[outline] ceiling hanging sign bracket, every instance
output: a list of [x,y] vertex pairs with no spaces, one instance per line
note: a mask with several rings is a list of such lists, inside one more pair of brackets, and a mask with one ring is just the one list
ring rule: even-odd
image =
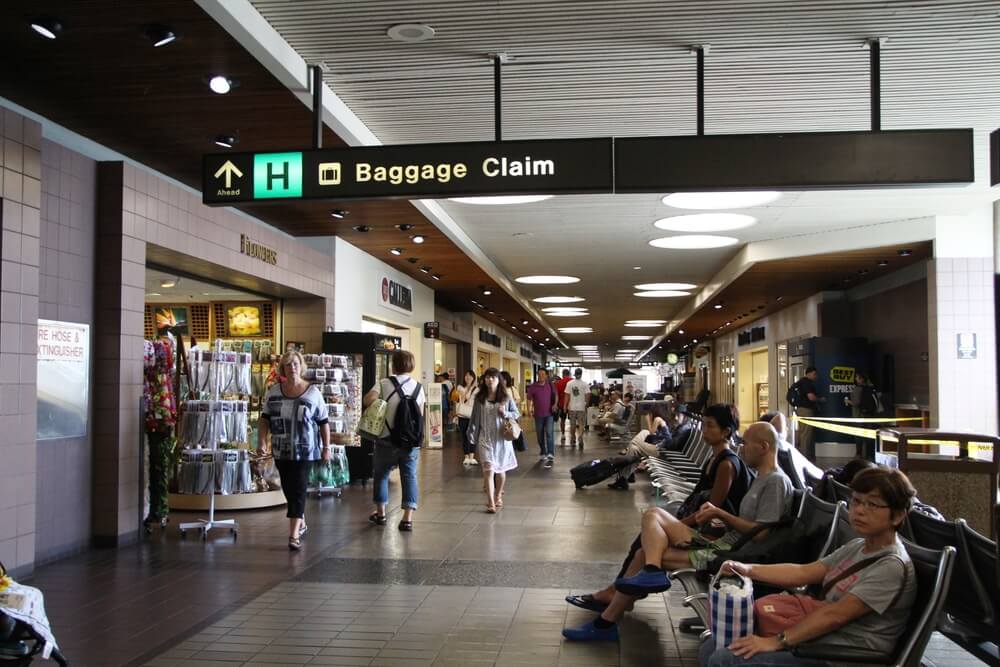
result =
[[710,45],[696,45],[691,47],[691,52],[696,55],[696,132],[697,136],[704,136],[704,111],[705,107],[704,92],[705,68],[705,56],[710,50]]
[[494,140],[498,142],[502,141],[502,65],[510,61],[510,57],[505,53],[497,53],[490,56],[493,62],[494,78],[494,112],[495,136]]
[[888,42],[888,37],[876,37],[865,40],[863,47],[869,50],[870,89],[871,132],[881,132],[881,46]]
[[313,149],[322,149],[323,122],[322,120],[323,108],[322,103],[323,73],[323,66],[319,64],[310,66],[311,74],[311,81],[313,101],[312,107],[313,115]]
[[990,143],[991,187],[1000,184],[1000,128],[990,133]]

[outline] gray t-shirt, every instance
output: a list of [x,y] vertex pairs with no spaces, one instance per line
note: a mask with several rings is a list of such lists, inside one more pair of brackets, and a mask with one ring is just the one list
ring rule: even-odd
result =
[[[873,553],[863,553],[864,542],[862,538],[855,539],[819,561],[828,569],[825,580],[829,580],[858,561],[874,557],[884,556],[881,560],[840,581],[826,594],[825,601],[836,602],[848,594],[854,595],[873,611],[816,640],[819,644],[832,644],[864,647],[886,653],[893,651],[899,637],[904,630],[916,595],[917,586],[914,567],[898,535],[894,544]],[[889,607],[902,585],[904,590],[893,606]]]
[[[782,470],[776,469],[768,474],[755,478],[740,504],[739,511],[739,518],[755,523],[767,523],[779,521],[790,512],[794,488],[790,480]],[[721,538],[730,544],[734,544],[741,536],[741,532],[730,530]]]

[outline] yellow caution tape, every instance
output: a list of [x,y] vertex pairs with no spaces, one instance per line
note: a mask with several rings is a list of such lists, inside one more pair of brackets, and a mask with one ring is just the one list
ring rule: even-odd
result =
[[[812,418],[804,418],[793,415],[792,419],[793,423],[800,423],[826,430],[875,440],[879,429],[871,429],[832,423]],[[907,444],[916,445],[927,445],[950,446],[957,444],[958,440],[909,439]],[[984,442],[969,442],[968,445],[970,454],[977,452],[992,452],[992,443]],[[881,439],[887,442],[898,442],[898,438],[886,432]],[[904,421],[904,419],[894,420],[887,420],[883,419],[875,421]],[[915,418],[904,418],[909,421]]]

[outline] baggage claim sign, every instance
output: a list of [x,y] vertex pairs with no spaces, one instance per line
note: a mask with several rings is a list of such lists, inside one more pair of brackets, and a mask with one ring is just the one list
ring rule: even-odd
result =
[[331,149],[275,153],[210,154],[203,158],[203,203],[211,205],[305,199],[401,198],[422,198],[500,194],[613,193],[613,140],[596,139],[461,143]]

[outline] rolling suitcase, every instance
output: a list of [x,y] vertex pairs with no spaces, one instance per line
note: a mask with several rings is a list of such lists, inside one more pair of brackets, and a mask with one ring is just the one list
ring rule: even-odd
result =
[[577,489],[596,484],[616,474],[636,462],[638,457],[617,456],[601,460],[595,460],[583,463],[572,468],[570,473]]

